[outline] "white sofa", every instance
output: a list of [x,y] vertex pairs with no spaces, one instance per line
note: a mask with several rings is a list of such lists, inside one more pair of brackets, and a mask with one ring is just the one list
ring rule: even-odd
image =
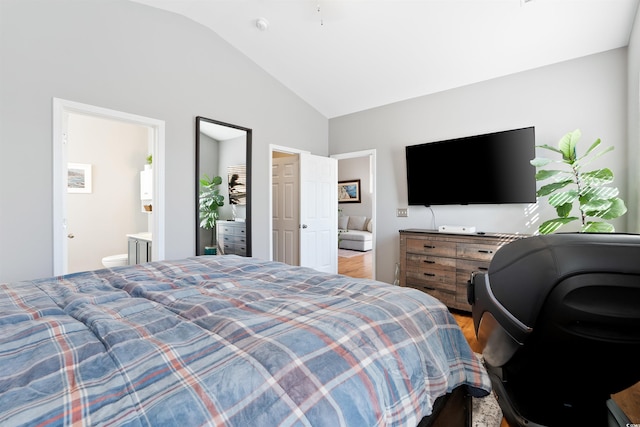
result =
[[363,251],[368,251],[372,250],[372,226],[370,218],[363,216],[347,216],[343,215],[338,218],[339,238],[339,248]]

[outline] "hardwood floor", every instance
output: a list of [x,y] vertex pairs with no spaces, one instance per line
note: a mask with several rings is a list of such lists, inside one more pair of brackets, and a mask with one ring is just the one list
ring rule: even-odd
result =
[[[338,261],[339,267],[339,273],[347,275],[351,277],[372,278],[372,253],[368,252],[362,255],[348,258],[339,257]],[[619,393],[613,395],[613,398],[630,419],[632,423],[640,424],[640,382],[635,385]],[[475,331],[471,315],[457,311],[452,313],[455,319],[462,330],[472,350],[476,352],[481,352],[480,346],[475,337]],[[500,427],[510,427],[504,418]]]
[[349,257],[338,257],[338,273],[352,277],[361,278],[372,278],[373,274],[372,270],[373,264],[373,255],[371,250],[367,252],[364,252],[360,255]]

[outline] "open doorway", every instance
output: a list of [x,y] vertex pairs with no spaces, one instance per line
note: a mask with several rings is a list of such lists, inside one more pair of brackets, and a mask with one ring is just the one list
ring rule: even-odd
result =
[[[139,167],[142,171],[146,162],[152,159],[153,167],[149,172],[152,190],[146,201],[141,200],[142,185],[137,170],[133,179],[138,207],[140,211],[153,207],[153,217],[145,216],[146,225],[140,225],[147,231],[152,242],[151,246],[152,260],[164,259],[164,122],[157,120],[80,103],[54,98],[53,103],[53,153],[53,185],[54,207],[53,211],[54,237],[54,275],[69,273],[69,242],[76,237],[71,228],[69,212],[69,170],[75,170],[77,165],[69,166],[69,125],[79,118],[97,120],[94,124],[106,121],[124,126],[143,127],[146,141]],[[83,188],[86,193],[102,190],[111,185],[116,185],[109,179],[91,179],[97,177],[98,171],[110,167],[105,165],[93,169],[91,162],[81,164],[83,187],[90,178],[92,185],[90,189]],[[99,239],[99,236],[82,235],[85,240]],[[109,221],[101,221],[99,227],[108,229]],[[92,211],[86,210],[84,216],[91,218]],[[127,235],[122,235],[122,241],[127,244]],[[77,144],[82,144],[86,137],[78,139]],[[131,230],[133,234],[144,230]],[[108,140],[101,144],[109,144]]]
[[354,199],[339,203],[339,216],[338,221],[340,233],[339,235],[338,272],[349,276],[375,279],[376,225],[376,149],[360,151],[330,156],[338,160],[338,182],[347,186],[351,184],[356,186],[357,195]]
[[337,273],[338,230],[337,225],[337,160],[328,157],[318,156],[295,149],[271,145],[269,160],[270,177],[269,196],[271,217],[270,224],[270,259],[290,264],[313,268],[323,272]]

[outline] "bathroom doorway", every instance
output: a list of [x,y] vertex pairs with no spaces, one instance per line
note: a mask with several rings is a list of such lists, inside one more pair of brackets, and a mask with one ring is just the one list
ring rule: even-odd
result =
[[[164,169],[163,165],[164,141],[164,122],[120,112],[54,98],[54,275],[102,268],[101,258],[127,252],[127,234],[150,232],[152,237],[152,260],[164,259]],[[149,201],[142,202],[140,194],[140,174],[148,160],[152,162],[152,211],[148,211]],[[75,173],[80,170],[81,190],[74,188]]]

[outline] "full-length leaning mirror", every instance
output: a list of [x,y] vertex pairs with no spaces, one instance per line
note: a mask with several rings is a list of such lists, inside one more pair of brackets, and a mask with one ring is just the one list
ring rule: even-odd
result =
[[196,255],[215,254],[233,254],[251,257],[251,150],[252,130],[247,128],[198,116],[196,122]]

